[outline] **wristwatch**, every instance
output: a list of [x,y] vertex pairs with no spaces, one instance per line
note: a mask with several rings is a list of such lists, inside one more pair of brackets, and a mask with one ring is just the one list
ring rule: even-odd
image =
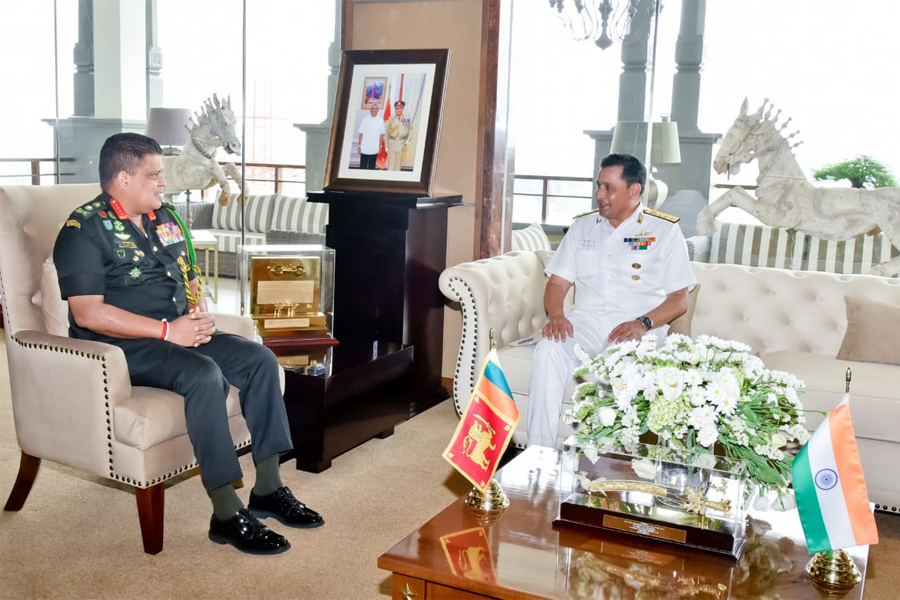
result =
[[653,327],[653,322],[651,318],[645,315],[640,317],[637,319],[649,332]]

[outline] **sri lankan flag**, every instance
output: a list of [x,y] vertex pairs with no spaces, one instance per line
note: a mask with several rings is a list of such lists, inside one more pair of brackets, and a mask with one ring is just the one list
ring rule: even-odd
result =
[[443,456],[449,462],[474,485],[483,491],[487,488],[510,441],[520,417],[506,378],[499,363],[496,351],[492,349],[476,382],[472,397]]

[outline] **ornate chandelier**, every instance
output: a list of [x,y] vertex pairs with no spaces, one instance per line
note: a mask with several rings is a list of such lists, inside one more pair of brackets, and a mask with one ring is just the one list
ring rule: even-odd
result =
[[[577,41],[592,40],[600,49],[605,50],[616,41],[622,41],[632,30],[632,21],[639,10],[646,10],[649,18],[638,20],[642,23],[648,23],[656,11],[656,2],[661,0],[569,0],[549,0],[551,9],[555,8],[570,37]],[[634,31],[637,35],[642,32]]]

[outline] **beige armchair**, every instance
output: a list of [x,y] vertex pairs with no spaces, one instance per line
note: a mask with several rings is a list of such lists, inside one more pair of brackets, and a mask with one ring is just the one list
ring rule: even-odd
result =
[[[164,490],[165,481],[197,466],[185,425],[182,397],[160,389],[131,386],[124,355],[117,346],[68,338],[68,309],[60,294],[51,257],[56,235],[72,210],[94,198],[100,192],[99,185],[0,186],[0,284],[15,427],[22,454],[18,476],[4,510],[20,511],[33,485],[41,460],[46,459],[135,487],[144,551],[154,555],[163,548]],[[240,410],[237,389],[232,388],[227,405],[231,432],[236,449],[250,445],[250,435]],[[217,314],[217,324],[220,329],[252,338],[254,328],[250,319]]]

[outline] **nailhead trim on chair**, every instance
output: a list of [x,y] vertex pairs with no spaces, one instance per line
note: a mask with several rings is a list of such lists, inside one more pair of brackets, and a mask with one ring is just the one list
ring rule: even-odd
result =
[[[109,401],[107,364],[101,355],[89,354],[85,352],[43,344],[25,343],[14,336],[10,336],[18,345],[27,349],[49,350],[50,351],[80,356],[95,360],[101,361],[103,372],[104,393],[108,451],[109,457],[109,478],[140,488],[146,488],[163,482],[183,472],[199,466],[196,461],[176,469],[163,476],[142,482],[122,476],[115,472],[112,439],[111,415]],[[235,445],[235,450],[241,449],[251,444],[252,439]],[[8,311],[4,310],[4,314],[8,314]]]
[[[459,387],[460,365],[462,364],[467,333],[466,323],[468,322],[467,311],[467,303],[463,300],[463,296],[455,284],[458,283],[464,286],[469,303],[474,306],[474,296],[470,287],[461,278],[453,277],[450,280],[448,285],[460,299],[463,326],[462,337],[458,353],[457,364],[454,381],[454,402],[458,416],[462,414],[463,409],[460,403],[460,392]],[[472,358],[470,368],[470,380],[474,387],[476,376],[476,367],[475,360]],[[474,328],[474,332],[477,332],[478,320],[479,314],[475,311],[473,315],[472,322]],[[477,345],[477,333],[473,333],[473,346]]]

